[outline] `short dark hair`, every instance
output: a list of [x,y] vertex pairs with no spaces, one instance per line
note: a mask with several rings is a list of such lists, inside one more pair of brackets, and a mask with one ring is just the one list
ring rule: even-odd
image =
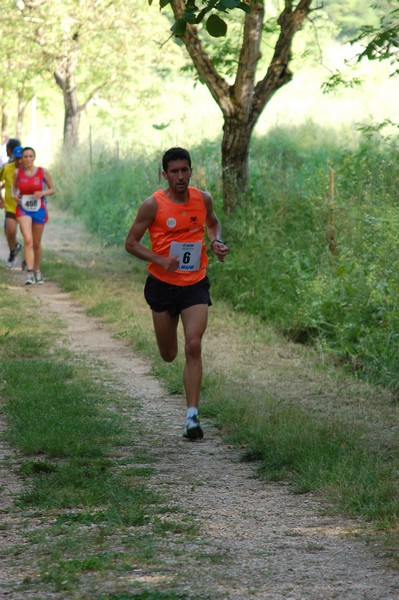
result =
[[166,151],[163,156],[162,161],[162,166],[164,171],[167,172],[169,162],[177,160],[187,160],[188,164],[191,170],[191,158],[189,153],[187,150],[180,147],[173,147]]
[[32,151],[34,155],[35,159],[36,157],[36,151],[34,150],[35,149],[29,146],[27,146],[23,148],[23,153],[28,150]]
[[15,138],[10,138],[7,142],[6,144],[6,148],[9,149],[14,150],[15,147],[20,146],[21,146],[21,143],[19,139]]

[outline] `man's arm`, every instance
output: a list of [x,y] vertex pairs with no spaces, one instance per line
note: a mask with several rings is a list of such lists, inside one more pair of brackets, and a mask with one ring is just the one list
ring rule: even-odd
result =
[[208,236],[211,242],[211,249],[218,259],[223,262],[226,255],[229,251],[229,249],[221,240],[221,225],[214,211],[212,199],[209,193],[205,192],[201,192],[202,194],[207,212],[206,221]]
[[[4,208],[4,203],[3,190],[5,186],[4,183],[4,168],[2,165],[0,168],[0,207],[1,209]],[[1,159],[0,162],[1,164]]]
[[143,202],[139,209],[125,241],[125,248],[127,252],[142,260],[162,266],[166,271],[175,271],[179,265],[179,261],[177,257],[173,256],[167,258],[156,254],[151,250],[141,244],[141,240],[155,218],[157,213],[157,204],[154,197],[152,196]]

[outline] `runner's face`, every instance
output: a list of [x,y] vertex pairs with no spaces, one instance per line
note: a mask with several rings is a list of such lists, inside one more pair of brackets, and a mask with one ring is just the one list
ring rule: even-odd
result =
[[22,158],[22,162],[25,169],[30,168],[33,164],[35,159],[35,155],[33,151],[31,150],[25,150],[23,153]]
[[192,173],[192,171],[188,164],[188,162],[185,158],[184,160],[179,160],[169,161],[167,171],[162,174],[168,182],[169,188],[174,192],[178,194],[185,193],[188,187]]

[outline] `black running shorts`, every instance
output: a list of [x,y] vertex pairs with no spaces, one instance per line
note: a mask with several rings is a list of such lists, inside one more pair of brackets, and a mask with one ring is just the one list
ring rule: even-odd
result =
[[187,286],[178,286],[169,284],[159,280],[150,274],[146,281],[144,292],[144,296],[147,302],[153,311],[158,312],[168,311],[170,315],[174,317],[179,315],[181,311],[189,307],[199,304],[203,304],[212,305],[209,292],[210,282],[207,276],[197,283]]

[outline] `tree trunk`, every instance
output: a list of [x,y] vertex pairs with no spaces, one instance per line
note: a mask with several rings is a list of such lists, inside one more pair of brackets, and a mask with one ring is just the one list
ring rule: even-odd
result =
[[[278,18],[280,29],[273,56],[267,69],[265,76],[256,83],[256,70],[261,57],[260,46],[263,32],[264,3],[260,1],[253,3],[251,12],[245,15],[243,35],[235,81],[233,85],[229,85],[225,79],[218,73],[199,38],[197,28],[191,25],[187,25],[186,33],[181,37],[196,69],[223,113],[224,121],[222,147],[223,208],[227,213],[236,205],[241,194],[248,188],[248,158],[251,136],[255,125],[261,113],[276,91],[292,79],[292,74],[288,67],[291,57],[291,49],[294,36],[301,27],[308,14],[313,0],[299,0],[294,8],[293,0],[285,0],[285,7]],[[186,7],[185,0],[172,0],[171,3],[176,20],[181,17]]]
[[24,99],[24,94],[22,90],[18,90],[17,116],[16,131],[16,136],[18,139],[22,139],[23,127],[25,110],[28,103]]
[[63,141],[64,145],[70,147],[75,147],[78,143],[81,108],[79,106],[77,96],[75,80],[76,59],[73,55],[65,58],[54,73],[54,77],[57,84],[61,89],[63,93],[64,103],[64,118]]
[[223,206],[225,212],[228,213],[233,210],[239,201],[240,196],[246,189],[249,177],[248,172],[248,156],[252,129],[249,126],[247,121],[237,119],[235,115],[224,119],[222,147],[221,145],[222,161]]
[[3,138],[8,135],[8,115],[4,101],[4,90],[2,90],[1,107],[1,113],[0,117],[1,121],[1,139],[0,143],[2,143]]
[[75,111],[72,103],[65,107],[64,123],[64,127],[63,142],[65,146],[71,147],[75,147],[78,145],[79,135],[80,115],[80,111]]

